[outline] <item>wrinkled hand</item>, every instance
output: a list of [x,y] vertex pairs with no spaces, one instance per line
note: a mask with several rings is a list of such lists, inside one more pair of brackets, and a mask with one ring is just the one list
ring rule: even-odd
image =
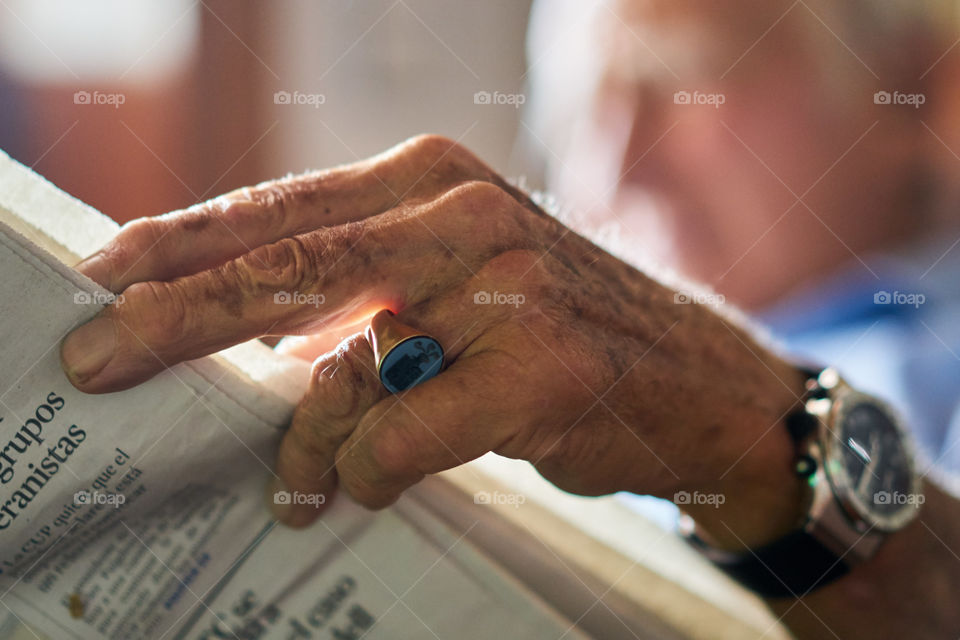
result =
[[[544,476],[565,490],[590,495],[626,490],[669,497],[680,490],[738,491],[777,464],[789,468],[789,446],[774,426],[802,388],[791,368],[756,345],[746,334],[702,305],[676,304],[674,293],[564,227],[459,145],[437,136],[422,136],[358,164],[245,188],[181,212],[131,222],[110,244],[77,268],[125,299],[67,337],[61,353],[66,371],[78,389],[98,393],[130,387],[173,365],[256,337],[339,331],[386,307],[397,311],[397,320],[434,336],[445,346],[448,366],[439,376],[394,397],[380,385],[371,346],[359,333],[315,362],[310,386],[281,445],[276,472],[287,490],[327,494],[339,483],[361,504],[382,508],[423,477],[458,465],[488,452],[531,461]],[[307,504],[288,508],[283,520],[295,525],[309,524],[319,512]],[[771,444],[755,447],[769,430]],[[738,471],[720,477],[732,464]],[[276,294],[289,292],[291,304]]]

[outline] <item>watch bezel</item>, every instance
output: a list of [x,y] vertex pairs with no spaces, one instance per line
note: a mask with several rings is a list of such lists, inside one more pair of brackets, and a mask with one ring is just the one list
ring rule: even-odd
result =
[[920,480],[916,472],[914,445],[901,417],[890,405],[874,396],[854,390],[844,385],[842,389],[835,389],[830,411],[829,427],[823,438],[823,460],[826,477],[835,495],[849,515],[865,524],[867,530],[871,528],[886,532],[898,531],[918,515],[918,504],[904,503],[900,509],[890,513],[880,513],[872,503],[864,502],[857,493],[843,463],[843,442],[841,438],[844,422],[853,409],[863,404],[868,404],[880,410],[892,424],[898,435],[906,456],[910,480],[908,494],[916,495],[920,494]]

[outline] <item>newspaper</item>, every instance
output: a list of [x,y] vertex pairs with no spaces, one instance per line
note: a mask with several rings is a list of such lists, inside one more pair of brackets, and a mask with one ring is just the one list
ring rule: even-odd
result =
[[[0,379],[0,601],[10,616],[0,620],[1,637],[98,638],[374,639],[435,638],[584,638],[573,625],[471,544],[466,536],[408,497],[386,511],[372,513],[339,496],[315,525],[294,532],[271,519],[263,496],[278,443],[304,381],[269,385],[221,358],[207,358],[177,366],[128,391],[103,395],[85,395],[71,386],[59,366],[59,346],[65,334],[116,299],[4,224],[0,224],[0,334],[4,348]],[[21,190],[53,188],[3,176],[14,163],[0,156],[0,211],[7,220],[40,213],[22,211],[24,201],[60,207],[51,190],[39,199]],[[53,229],[53,239],[69,231]]]

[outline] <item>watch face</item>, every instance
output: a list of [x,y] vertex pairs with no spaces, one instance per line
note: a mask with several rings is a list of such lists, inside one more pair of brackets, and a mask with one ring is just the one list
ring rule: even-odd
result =
[[827,474],[838,496],[851,507],[862,520],[882,530],[893,530],[901,527],[912,518],[923,498],[917,490],[909,441],[899,426],[892,411],[872,397],[850,391],[838,404],[834,432],[828,452]]

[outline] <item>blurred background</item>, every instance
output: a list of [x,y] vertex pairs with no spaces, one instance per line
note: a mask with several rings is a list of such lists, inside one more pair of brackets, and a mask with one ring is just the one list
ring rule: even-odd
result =
[[263,3],[210,0],[4,0],[0,5],[0,149],[119,222],[181,208],[235,188],[289,173],[354,161],[380,151],[414,134],[433,131],[463,142],[505,173],[515,169],[514,142],[520,112],[515,104],[483,104],[483,93],[518,94],[525,81],[524,41],[530,4],[529,0],[489,0],[454,4],[443,0],[367,0],[363,2],[287,0]]

